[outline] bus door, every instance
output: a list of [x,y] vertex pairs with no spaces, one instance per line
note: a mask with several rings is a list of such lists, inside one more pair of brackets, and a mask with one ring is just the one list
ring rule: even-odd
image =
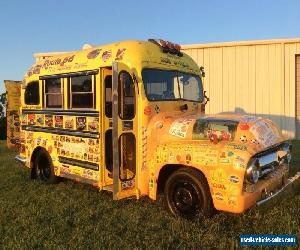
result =
[[137,195],[136,189],[137,185],[136,171],[137,161],[137,118],[137,88],[129,69],[125,64],[117,62],[113,62],[112,73],[112,114],[113,122],[112,127],[113,149],[113,199],[120,199]]
[[111,68],[101,68],[101,85],[103,86],[101,109],[100,115],[102,115],[102,128],[103,126],[102,135],[102,147],[104,156],[103,163],[103,186],[108,186],[113,184],[113,159],[112,136],[112,72]]

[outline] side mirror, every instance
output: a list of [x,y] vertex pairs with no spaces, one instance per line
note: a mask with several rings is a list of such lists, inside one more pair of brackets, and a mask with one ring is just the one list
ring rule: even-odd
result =
[[210,99],[206,94],[207,91],[204,91],[204,95],[203,93],[205,101],[204,105],[205,105],[209,102],[207,101],[210,101]]
[[202,65],[200,68],[201,76],[204,77],[205,77],[205,73],[204,68]]

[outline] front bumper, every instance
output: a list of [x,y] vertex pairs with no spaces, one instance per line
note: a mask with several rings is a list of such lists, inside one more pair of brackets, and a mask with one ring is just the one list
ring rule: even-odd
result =
[[18,155],[15,157],[15,161],[16,160],[21,163],[25,165],[26,163],[26,159],[27,161],[26,157],[20,156],[22,155]]
[[295,194],[300,186],[300,173],[299,171],[296,175],[288,179],[286,184],[280,189],[275,192],[266,192],[266,197],[256,202],[256,207],[260,210],[264,210],[269,207],[273,206],[278,202],[284,198],[286,198]]
[[220,207],[216,209],[236,213],[241,213],[249,209],[258,208],[259,210],[263,210],[268,207],[273,206],[277,204],[282,200],[288,197],[288,196],[292,196],[300,185],[300,171],[294,177],[288,178],[289,168],[287,164],[283,164],[274,171],[265,176],[261,179],[255,184],[244,185],[243,189],[244,189],[241,195],[236,195],[236,203],[237,204],[233,205],[228,202],[227,206]]

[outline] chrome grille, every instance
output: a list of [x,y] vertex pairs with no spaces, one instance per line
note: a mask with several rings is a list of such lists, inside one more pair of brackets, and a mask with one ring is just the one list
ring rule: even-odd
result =
[[256,160],[256,164],[258,164],[259,173],[259,178],[260,178],[274,171],[280,164],[289,163],[291,159],[291,145],[288,143],[283,143],[283,144],[267,150],[264,152],[262,152],[255,156],[254,157]]

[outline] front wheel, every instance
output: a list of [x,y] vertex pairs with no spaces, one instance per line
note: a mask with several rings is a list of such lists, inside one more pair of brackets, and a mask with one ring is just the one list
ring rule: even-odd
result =
[[202,174],[197,171],[193,169],[179,169],[170,176],[167,181],[165,186],[164,193],[165,203],[169,211],[174,215],[179,216],[190,219],[196,218],[198,216],[202,213],[205,216],[210,216],[213,211],[213,205],[207,182],[205,178]]
[[35,160],[34,169],[35,174],[36,178],[46,183],[51,184],[52,184],[57,182],[57,179],[55,175],[52,160],[49,154],[46,150],[40,150],[37,154],[37,156]]

